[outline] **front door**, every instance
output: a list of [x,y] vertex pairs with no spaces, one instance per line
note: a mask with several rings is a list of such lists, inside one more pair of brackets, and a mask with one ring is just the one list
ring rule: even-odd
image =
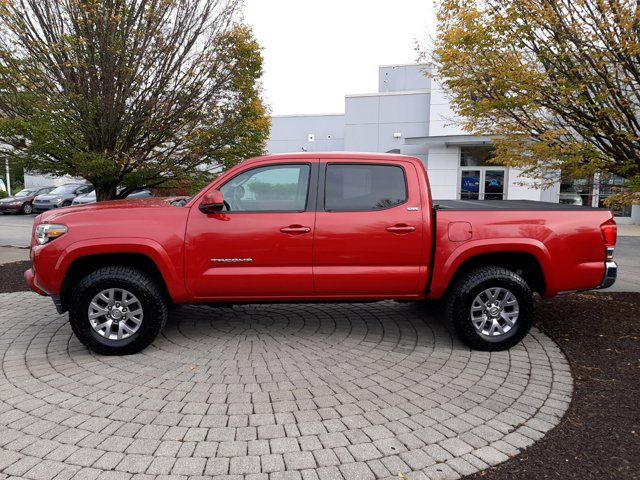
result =
[[309,296],[314,293],[312,271],[312,247],[315,217],[315,194],[317,182],[317,161],[298,163],[277,163],[265,166],[248,167],[218,187],[223,194],[226,205],[224,211],[207,215],[194,206],[191,210],[187,227],[185,261],[187,290],[194,296],[203,299],[232,299],[236,298],[257,299],[261,297]]
[[365,161],[350,163],[333,163],[321,164],[321,176],[319,192],[319,205],[316,220],[314,255],[314,275],[317,294],[329,296],[400,296],[419,293],[420,267],[423,261],[423,213],[421,209],[420,189],[415,168],[410,162],[392,165]]

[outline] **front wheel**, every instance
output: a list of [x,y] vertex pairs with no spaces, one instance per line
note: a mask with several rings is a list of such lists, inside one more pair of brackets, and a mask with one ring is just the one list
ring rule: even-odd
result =
[[165,324],[167,316],[167,306],[163,295],[154,279],[145,272],[135,268],[123,266],[109,266],[94,271],[80,281],[71,294],[69,316],[71,326],[78,339],[88,348],[97,353],[107,355],[126,355],[139,352],[153,342]]
[[512,271],[501,267],[480,267],[469,272],[456,281],[448,295],[446,305],[447,320],[463,341],[471,348],[486,351],[496,351],[508,349],[522,340],[530,330],[534,319],[534,308],[533,293],[524,279]]

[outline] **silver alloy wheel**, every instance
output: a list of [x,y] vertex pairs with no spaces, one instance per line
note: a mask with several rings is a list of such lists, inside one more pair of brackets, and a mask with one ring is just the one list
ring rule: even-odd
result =
[[26,203],[23,207],[23,211],[25,214],[29,214],[32,213],[33,209],[31,204]]
[[519,305],[515,296],[507,289],[500,287],[494,287],[486,289],[477,295],[471,306],[470,313],[470,317],[476,329],[481,335],[491,337],[497,337],[507,334],[515,325],[518,319],[519,311]]
[[125,289],[117,288],[104,289],[94,297],[89,304],[88,313],[89,322],[94,330],[103,337],[112,340],[121,340],[126,339],[137,332],[141,325],[143,318],[143,311],[141,303],[135,295]]

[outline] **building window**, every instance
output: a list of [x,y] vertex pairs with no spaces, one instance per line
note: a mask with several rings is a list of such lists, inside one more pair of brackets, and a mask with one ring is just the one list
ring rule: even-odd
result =
[[566,204],[589,206],[593,206],[593,200],[594,186],[593,179],[583,178],[578,179],[572,178],[566,175],[563,175],[561,181],[559,199],[559,203]]
[[459,199],[480,200],[503,200],[506,196],[505,187],[507,174],[506,167],[496,166],[489,163],[493,153],[492,146],[468,146],[466,147],[461,147],[460,156],[460,163],[461,169],[459,195]]
[[[573,178],[568,175],[562,175],[561,182],[559,200],[560,203],[606,208],[604,201],[612,195],[629,190],[628,180],[620,176],[613,174],[597,174],[593,176],[585,178]],[[624,206],[614,211],[615,215],[623,217],[631,215],[631,206]]]
[[460,150],[460,167],[482,167],[491,165],[487,162],[493,157],[493,146],[463,146]]
[[[606,207],[604,201],[612,195],[630,190],[627,179],[615,174],[600,174],[598,180],[598,207]],[[626,205],[614,211],[616,216],[625,217],[631,217],[631,205]]]

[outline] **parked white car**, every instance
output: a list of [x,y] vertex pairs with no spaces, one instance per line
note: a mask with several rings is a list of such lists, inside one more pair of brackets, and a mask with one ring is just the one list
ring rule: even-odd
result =
[[[96,202],[96,195],[95,190],[86,194],[80,195],[73,200],[72,205],[82,205],[94,203]],[[128,195],[126,198],[131,199],[141,198],[145,198],[153,196],[150,190],[142,190],[136,191]],[[120,187],[117,191],[121,191]]]

